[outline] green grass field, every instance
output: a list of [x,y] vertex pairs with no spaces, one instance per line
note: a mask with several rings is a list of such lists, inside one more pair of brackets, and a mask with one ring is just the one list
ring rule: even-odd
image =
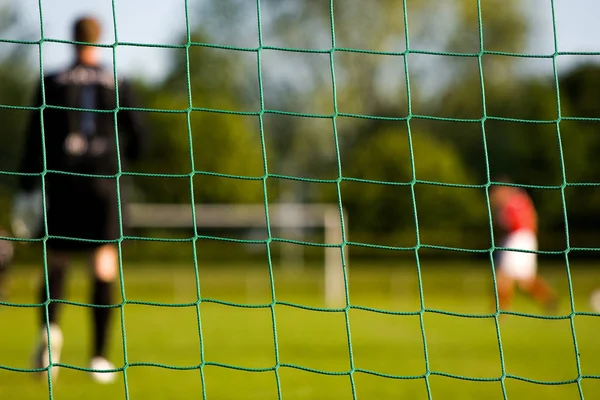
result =
[[[204,301],[200,306],[202,344],[199,336],[197,307],[164,307],[128,304],[123,309],[128,367],[115,384],[100,386],[91,382],[86,372],[75,369],[88,366],[90,317],[87,308],[68,304],[62,309],[62,326],[66,341],[61,362],[76,368],[61,368],[59,379],[52,386],[53,399],[126,399],[126,391],[130,399],[203,399],[202,376],[207,399],[277,399],[279,385],[282,399],[352,399],[349,350],[344,313],[315,311],[279,304],[274,307],[278,347],[274,345],[272,308],[244,308]],[[427,399],[426,364],[419,315],[396,315],[353,309],[348,312],[354,369],[415,379],[396,379],[360,372],[352,374],[357,399]],[[495,379],[503,374],[494,318],[466,318],[428,311],[423,316],[430,375],[427,380],[432,399],[503,399],[502,383],[460,379],[437,373],[480,379]],[[577,380],[578,374],[570,319],[544,319],[509,315],[500,325],[505,373],[543,382]],[[422,286],[426,308],[458,313],[486,314],[490,311],[492,289],[490,268],[484,264],[465,265],[422,261]],[[418,277],[414,265],[370,265],[364,263],[350,265],[350,304],[390,311],[414,312],[420,310]],[[193,302],[197,298],[193,267],[166,265],[134,266],[126,264],[124,270],[126,300],[171,303]],[[253,305],[271,303],[268,266],[214,266],[200,268],[202,298]],[[14,368],[30,368],[30,356],[36,333],[36,308],[0,306],[0,366]],[[323,307],[321,272],[316,267],[297,272],[274,269],[276,300],[311,307]],[[577,316],[573,318],[583,375],[600,375],[599,316]],[[0,372],[0,399],[49,399],[50,395],[46,378],[2,368]],[[508,399],[580,399],[578,383],[549,385],[508,378],[503,381]],[[600,271],[575,261],[571,266],[576,311],[589,311],[588,297],[599,282]],[[35,270],[14,268],[10,302],[35,303]],[[545,267],[543,262],[539,269],[562,295],[560,315],[571,313],[566,269]],[[88,284],[84,268],[75,268],[69,281],[68,300],[87,302]],[[111,359],[121,368],[124,364],[124,350],[120,318],[118,311],[114,318]],[[585,399],[600,398],[600,380],[587,378],[580,381]],[[514,311],[537,314],[541,311],[524,296],[517,296]],[[210,364],[215,363],[250,369],[273,369],[277,355],[281,366],[276,371],[254,372]],[[158,363],[164,367],[139,365],[135,363]],[[201,372],[201,344],[205,363]],[[302,368],[327,372],[318,374]]]

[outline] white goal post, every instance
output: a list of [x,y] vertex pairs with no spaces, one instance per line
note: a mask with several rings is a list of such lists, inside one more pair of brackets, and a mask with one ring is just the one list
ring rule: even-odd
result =
[[[268,205],[270,228],[289,229],[316,228],[324,230],[325,244],[338,244],[342,242],[342,234],[339,208],[337,204],[317,203],[277,203]],[[266,221],[264,204],[195,204],[196,228],[266,228]],[[193,228],[192,211],[189,204],[159,204],[135,203],[129,205],[130,226],[134,228]],[[339,306],[344,297],[344,286],[340,247],[326,247],[324,253],[324,299],[327,306]],[[348,222],[347,213],[343,210],[345,229]],[[346,265],[348,265],[347,245],[344,250]]]

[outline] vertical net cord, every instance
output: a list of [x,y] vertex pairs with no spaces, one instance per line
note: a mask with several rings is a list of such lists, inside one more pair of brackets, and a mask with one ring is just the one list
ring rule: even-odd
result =
[[278,399],[282,400],[281,384],[279,370],[281,366],[279,351],[275,307],[277,303],[276,297],[271,250],[271,244],[273,240],[269,215],[268,199],[267,180],[269,176],[266,151],[266,147],[264,131],[264,123],[263,119],[265,111],[264,95],[262,74],[261,53],[263,49],[262,24],[261,15],[260,0],[257,0],[257,29],[258,37],[257,60],[257,72],[259,91],[260,111],[258,115],[262,157],[264,174],[262,179],[263,187],[264,208],[266,221],[267,239],[265,244],[268,263],[271,297],[271,302],[269,306],[271,313],[274,345],[275,361],[274,371],[276,383]]
[[348,275],[347,264],[345,254],[345,249],[347,245],[346,236],[346,230],[344,224],[344,217],[341,190],[341,183],[343,179],[337,124],[338,110],[334,58],[336,50],[334,13],[334,1],[330,0],[331,49],[329,53],[331,78],[332,82],[332,100],[333,108],[332,123],[337,163],[338,176],[336,180],[336,188],[340,221],[341,238],[341,243],[335,246],[339,248],[345,295],[345,299],[344,314],[348,348],[349,364],[350,369],[348,374],[351,386],[352,398],[356,400],[357,396],[354,375],[356,370],[355,365],[353,351],[349,312],[351,307],[349,292]]
[[43,113],[46,107],[46,101],[43,62],[43,45],[45,40],[43,16],[42,0],[38,0],[40,24],[39,61],[40,89],[41,93],[42,103],[39,109],[40,113],[42,152],[42,172],[40,178],[41,183],[44,231],[43,243],[43,277],[46,290],[46,299],[45,303],[39,305],[45,307],[47,343],[49,362],[46,368],[49,394],[49,399],[53,400],[53,388],[51,372],[53,365],[51,343],[51,337],[49,317],[49,305],[51,301],[49,288],[48,273],[47,241],[48,237],[47,211],[47,203],[45,187],[45,178],[47,171],[47,164],[45,146],[45,129]]
[[196,311],[200,356],[199,370],[202,389],[202,398],[206,400],[207,396],[206,391],[206,383],[204,370],[205,366],[204,339],[203,341],[201,314],[201,306],[202,300],[197,251],[198,230],[196,217],[196,213],[194,189],[195,165],[193,146],[193,137],[191,123],[191,115],[193,108],[193,101],[191,85],[191,78],[189,56],[189,51],[191,44],[191,30],[189,20],[189,7],[188,0],[185,0],[186,42],[185,48],[186,64],[186,85],[188,101],[188,107],[186,111],[186,118],[189,146],[190,172],[189,176],[190,198],[191,215],[193,228],[193,234],[192,243],[194,271],[196,282],[196,294],[197,298],[194,306]]
[[489,193],[491,184],[490,166],[487,142],[487,136],[485,127],[487,119],[487,109],[485,85],[483,66],[484,45],[483,28],[483,22],[481,10],[481,0],[477,0],[478,25],[479,41],[480,49],[477,57],[481,91],[482,111],[481,128],[484,153],[486,180],[485,192],[488,221],[491,246],[489,251],[494,299],[495,312],[493,315],[497,340],[501,370],[500,382],[503,399],[507,400],[507,394],[505,382],[506,378],[506,370],[499,318],[501,314],[498,295],[494,257],[495,243],[491,202]]
[[416,181],[417,182],[410,122],[413,116],[412,111],[412,102],[410,86],[408,57],[411,52],[410,47],[408,16],[407,1],[403,0],[403,12],[405,35],[405,48],[404,59],[405,77],[407,93],[407,116],[406,120],[408,145],[409,155],[411,167],[411,180],[410,184],[411,194],[411,199],[413,207],[413,215],[415,226],[415,237],[416,241],[414,251],[418,284],[420,310],[418,312],[424,355],[425,372],[423,376],[425,381],[427,396],[429,400],[433,399],[432,398],[431,388],[429,378],[431,371],[429,361],[427,343],[424,320],[424,315],[426,311],[422,281],[422,276],[419,255],[419,250],[421,246],[415,190]]
[[123,374],[124,384],[125,399],[129,400],[129,386],[127,376],[127,370],[129,366],[127,351],[127,345],[125,321],[125,306],[127,302],[124,279],[122,259],[122,242],[124,238],[122,214],[122,208],[120,188],[120,179],[122,175],[122,169],[118,128],[118,113],[120,110],[118,76],[116,56],[116,52],[119,42],[118,35],[115,0],[111,0],[113,22],[113,26],[115,41],[112,47],[113,69],[113,73],[115,88],[115,97],[114,124],[118,171],[115,177],[116,181],[116,188],[118,207],[119,239],[118,240],[118,261],[120,288],[122,300],[119,306],[120,310],[120,318],[124,363],[122,370]]
[[561,184],[560,189],[562,206],[565,229],[565,240],[566,248],[564,254],[566,271],[569,291],[569,295],[571,310],[569,317],[574,349],[577,372],[577,376],[576,381],[580,398],[582,400],[584,399],[583,390],[581,382],[582,378],[582,374],[580,362],[580,356],[575,327],[575,308],[569,259],[570,245],[570,241],[565,190],[567,183],[566,172],[560,127],[560,123],[562,119],[562,115],[560,99],[560,94],[557,64],[558,50],[558,45],[556,24],[555,1],[551,0],[553,36],[554,52],[552,59],[553,65],[553,75],[556,92],[557,111],[556,128],[557,138],[559,150],[561,174]]

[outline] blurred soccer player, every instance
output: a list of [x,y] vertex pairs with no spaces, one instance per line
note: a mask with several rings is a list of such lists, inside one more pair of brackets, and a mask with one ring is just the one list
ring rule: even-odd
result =
[[496,277],[500,309],[505,310],[510,309],[516,285],[551,313],[557,305],[556,294],[543,278],[537,274],[537,253],[532,253],[538,249],[537,234],[537,214],[532,200],[525,190],[511,186],[494,186],[491,191],[491,201],[495,211],[496,219],[505,235],[500,247],[530,251],[533,252],[509,251],[500,251],[496,262],[497,270]]
[[[118,156],[115,123],[116,93],[112,70],[106,70],[101,66],[97,46],[80,44],[75,46],[76,61],[63,71],[44,77],[44,96],[46,107],[43,111],[44,152],[42,149],[42,122],[38,111],[32,113],[26,135],[25,147],[20,173],[41,173],[44,153],[47,172],[44,177],[47,212],[47,248],[48,280],[50,300],[63,299],[66,270],[72,256],[82,253],[88,256],[93,273],[91,304],[101,306],[92,308],[93,335],[90,368],[99,371],[115,368],[106,358],[111,307],[102,307],[113,304],[112,286],[118,274],[118,254],[115,242],[120,236],[119,209],[116,178],[97,178],[88,175],[113,176],[118,173],[120,163],[122,168],[139,157],[144,133],[138,113],[122,110],[117,113],[120,160]],[[47,315],[44,307],[40,308],[40,336],[35,351],[35,368],[46,368],[49,364],[46,318],[48,317],[53,364],[59,362],[63,339],[58,323],[59,303],[49,302]],[[20,176],[20,190],[13,209],[13,226],[28,225],[30,236],[45,236],[41,225],[37,225],[42,231],[36,231],[24,210],[29,207],[19,207],[19,201],[25,202],[42,189],[39,176]],[[73,39],[78,42],[97,43],[101,35],[101,26],[95,18],[87,17],[76,21],[73,28]],[[135,107],[129,83],[118,79],[118,106]],[[114,373],[93,372],[92,377],[98,382],[110,382],[115,378]],[[40,283],[39,301],[48,301],[44,278]],[[41,84],[37,92],[34,107],[43,106]],[[84,109],[109,110],[104,112],[80,111]],[[78,108],[77,112],[59,107]],[[126,199],[126,193],[121,191],[121,200]],[[53,368],[53,375],[59,371]]]

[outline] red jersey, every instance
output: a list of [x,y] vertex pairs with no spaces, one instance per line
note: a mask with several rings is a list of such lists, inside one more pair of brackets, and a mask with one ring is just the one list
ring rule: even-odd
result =
[[512,232],[523,229],[532,231],[536,231],[537,227],[537,217],[533,203],[529,196],[523,191],[514,191],[509,197],[506,202],[500,210],[500,222],[504,228],[510,232]]

